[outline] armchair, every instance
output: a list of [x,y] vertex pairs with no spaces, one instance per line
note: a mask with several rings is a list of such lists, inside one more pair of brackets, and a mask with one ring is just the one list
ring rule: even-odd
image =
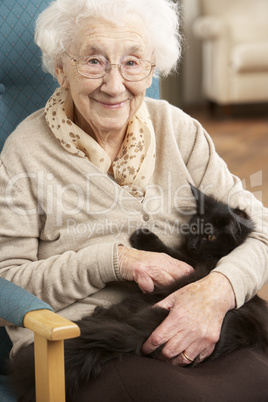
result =
[[210,101],[222,105],[261,102],[268,102],[268,2],[264,0],[227,0],[223,1],[207,0],[200,0],[201,10],[201,16],[193,23],[193,30],[196,36],[202,40],[202,54],[203,60],[202,83],[204,97]]
[[[77,325],[54,313],[51,307],[30,293],[16,285],[0,277],[0,324],[5,325],[12,324],[26,327],[34,332],[35,352],[36,398],[37,402],[65,402],[64,356],[64,339],[80,336],[80,330]],[[8,358],[11,347],[11,342],[3,325],[0,329],[1,348],[0,346],[0,400],[3,402],[15,402],[16,398],[12,389],[10,388],[5,364]]]

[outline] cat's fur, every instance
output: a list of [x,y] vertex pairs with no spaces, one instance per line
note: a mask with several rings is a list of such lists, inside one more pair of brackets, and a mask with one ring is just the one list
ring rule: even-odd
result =
[[[77,388],[82,384],[88,382],[91,376],[95,377],[99,375],[104,364],[114,358],[119,358],[126,355],[141,355],[141,346],[153,331],[168,315],[168,311],[162,308],[152,306],[172,292],[207,275],[216,265],[220,258],[228,254],[236,247],[243,243],[254,227],[246,213],[238,209],[231,208],[227,205],[208,196],[191,186],[196,201],[197,211],[193,216],[184,231],[181,244],[175,248],[169,248],[154,234],[147,230],[138,230],[130,238],[133,247],[149,251],[163,252],[188,263],[194,267],[194,273],[165,289],[157,290],[151,294],[143,294],[138,291],[120,303],[107,308],[98,307],[91,316],[85,317],[77,322],[81,329],[81,337],[65,341],[66,380],[67,400],[76,393]],[[266,353],[268,349],[268,311],[265,301],[256,296],[239,309],[228,312],[223,323],[220,339],[209,359],[215,359],[242,347],[249,347],[262,348]],[[19,394],[26,396],[18,400],[26,402],[34,401],[33,345],[29,345],[15,357],[12,366],[13,378],[18,390]],[[157,357],[161,347],[149,357]]]

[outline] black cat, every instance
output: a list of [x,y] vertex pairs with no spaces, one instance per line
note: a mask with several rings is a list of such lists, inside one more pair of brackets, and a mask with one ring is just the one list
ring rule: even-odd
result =
[[[67,401],[74,395],[79,386],[89,381],[91,377],[97,377],[100,373],[104,364],[114,358],[119,358],[126,355],[141,355],[141,346],[153,331],[167,316],[169,312],[165,309],[152,306],[176,290],[207,275],[216,265],[220,258],[228,254],[236,247],[243,243],[254,227],[247,214],[239,209],[234,209],[212,197],[207,196],[191,185],[197,208],[196,213],[191,219],[188,225],[183,227],[182,240],[180,245],[175,248],[169,248],[154,234],[148,230],[139,230],[133,233],[130,240],[133,247],[149,251],[162,252],[166,253],[193,266],[195,272],[169,287],[161,290],[157,290],[151,294],[142,294],[139,290],[134,294],[121,302],[108,308],[97,307],[91,316],[85,317],[77,322],[81,329],[81,337],[65,341],[65,360]],[[268,311],[265,301],[256,296],[239,309],[229,311],[224,320],[220,338],[213,353],[208,359],[212,360],[229,353],[241,347],[256,347],[268,352]],[[14,358],[12,365],[13,379],[20,395],[24,395],[19,401],[29,402],[34,400],[33,346],[29,345]],[[160,348],[149,356],[157,358]]]

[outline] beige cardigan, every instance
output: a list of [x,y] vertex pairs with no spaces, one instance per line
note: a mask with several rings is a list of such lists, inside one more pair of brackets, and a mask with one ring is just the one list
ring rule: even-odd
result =
[[[213,194],[232,205],[246,210],[256,222],[256,230],[245,243],[219,262],[215,270],[227,276],[234,289],[238,307],[255,294],[268,278],[267,262],[268,222],[267,210],[249,193],[243,190],[239,179],[230,174],[225,163],[217,155],[210,138],[198,122],[166,102],[147,99],[146,103],[154,126],[156,138],[156,167],[146,190],[145,198],[142,204],[95,167],[88,159],[72,155],[62,148],[50,131],[46,123],[43,110],[38,111],[23,121],[8,139],[1,154],[0,175],[0,208],[1,212],[0,241],[0,275],[22,286],[48,303],[63,316],[75,320],[92,311],[96,305],[114,303],[135,286],[122,280],[118,268],[117,246],[121,243],[127,245],[130,234],[142,225],[148,227],[161,237],[168,245],[178,244],[180,226],[187,221],[194,208],[194,202],[188,184],[189,180],[207,193]],[[15,345],[15,349],[33,340],[27,329],[11,327],[8,331]]]

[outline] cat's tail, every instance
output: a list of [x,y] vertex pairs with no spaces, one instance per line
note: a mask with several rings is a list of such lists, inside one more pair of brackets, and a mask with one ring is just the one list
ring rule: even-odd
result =
[[268,311],[267,304],[264,300],[257,296],[254,297],[237,310],[232,310],[228,312],[224,320],[220,338],[210,359],[213,360],[230,353],[239,348],[249,348],[260,349],[268,353]]
[[67,395],[75,395],[79,386],[88,383],[90,379],[98,377],[102,370],[103,366],[111,360],[120,358],[131,355],[141,356],[141,347],[151,333],[163,320],[168,314],[167,310],[149,307],[144,309],[136,315],[130,316],[127,320],[120,322],[116,320],[98,317],[91,316],[83,319],[77,322],[81,330],[81,337],[65,341],[65,357],[66,387]]
[[[104,322],[98,318],[92,317],[79,321],[78,323],[81,329],[81,337],[72,339],[66,340],[64,349],[65,353],[65,369],[66,401],[72,400],[76,394],[80,385],[88,383],[91,378],[96,378],[101,372],[104,365],[114,358],[119,358],[125,355],[141,355],[141,347],[147,336],[137,329],[123,322]],[[16,390],[18,401],[23,402],[35,402],[35,384],[34,361],[34,345],[31,344],[21,350],[12,360],[9,368],[11,379],[11,387]]]
[[13,390],[15,389],[19,402],[35,402],[35,382],[34,359],[34,344],[27,345],[29,346],[24,347],[10,360],[9,365],[9,372],[10,384]]

